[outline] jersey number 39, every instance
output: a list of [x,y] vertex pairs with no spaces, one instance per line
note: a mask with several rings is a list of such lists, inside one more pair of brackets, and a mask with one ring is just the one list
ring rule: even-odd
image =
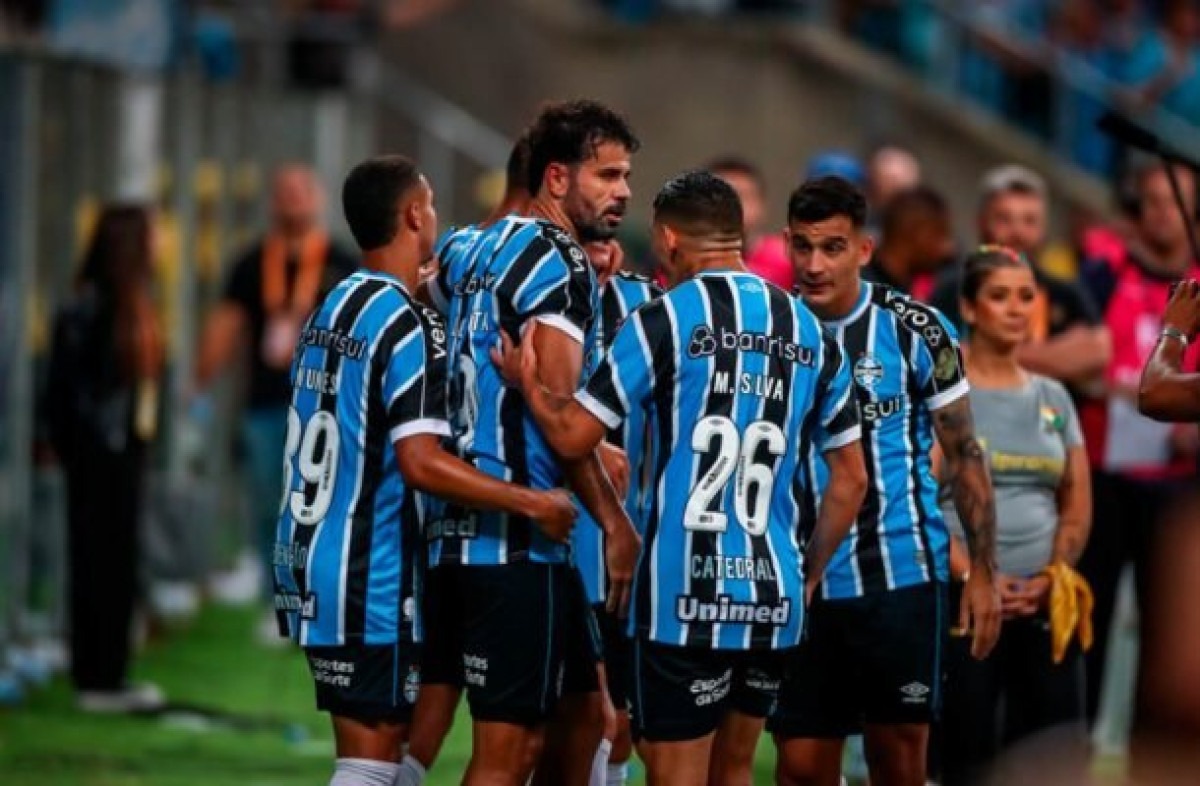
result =
[[[775,479],[772,466],[755,462],[756,455],[764,444],[770,456],[780,456],[786,451],[786,439],[778,425],[765,421],[757,421],[749,425],[743,435],[732,420],[723,416],[708,416],[697,422],[692,435],[692,449],[700,453],[710,453],[715,448],[717,455],[709,470],[699,479],[686,504],[684,515],[684,527],[694,531],[725,532],[729,519],[725,512],[711,509],[712,503],[724,490],[734,474],[734,503],[738,520],[750,535],[759,536],[766,532],[769,523],[770,503]],[[751,490],[755,492],[751,503]]]
[[[283,494],[280,507],[281,515],[289,504],[293,520],[299,524],[314,526],[324,520],[332,499],[337,474],[340,437],[337,420],[332,413],[322,410],[315,412],[303,426],[297,411],[293,406],[288,413],[287,433],[285,446]],[[304,483],[301,489],[293,490],[293,460],[298,457],[298,471]]]

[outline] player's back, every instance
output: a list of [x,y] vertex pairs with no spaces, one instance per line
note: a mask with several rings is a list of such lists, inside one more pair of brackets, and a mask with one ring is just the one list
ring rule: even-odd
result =
[[436,316],[413,302],[398,280],[382,274],[359,270],[336,287],[312,315],[301,332],[291,370],[293,391],[284,450],[284,489],[274,558],[277,606],[284,627],[305,646],[334,646],[354,642],[385,644],[412,637],[414,557],[418,553],[419,509],[399,474],[392,442],[414,432],[448,433],[430,369],[445,360],[444,331]]
[[[562,331],[586,348],[594,338],[597,293],[594,274],[582,249],[562,229],[542,220],[509,216],[464,241],[450,265],[442,270],[433,289],[434,298],[449,316],[451,404],[455,443],[460,454],[484,473],[541,490],[562,485],[561,466],[534,421],[518,391],[507,386],[491,359],[491,351],[500,345],[501,331],[518,341],[529,320],[536,320]],[[561,563],[567,558],[567,548],[546,540],[527,519],[502,515],[469,513],[450,507],[434,535],[430,556],[433,563],[501,564],[520,559]]]
[[[870,482],[868,493],[853,530],[837,551],[827,570],[823,593],[830,598],[853,597],[946,579],[948,534],[936,501],[937,484],[933,477],[930,453],[933,442],[932,411],[966,394],[967,386],[953,329],[939,312],[889,287],[867,283],[855,308],[845,319],[827,323],[850,361],[862,419],[864,457]],[[817,488],[823,487],[824,469],[816,461]]]
[[649,414],[653,474],[645,526],[644,553],[635,582],[634,624],[656,642],[721,649],[775,649],[798,644],[802,618],[803,582],[797,524],[803,492],[797,462],[822,426],[822,413],[851,404],[841,357],[811,313],[799,301],[751,273],[708,270],[640,309],[630,321],[642,347],[614,347],[615,377],[645,373],[653,378],[647,402],[629,402],[629,409],[644,405]]

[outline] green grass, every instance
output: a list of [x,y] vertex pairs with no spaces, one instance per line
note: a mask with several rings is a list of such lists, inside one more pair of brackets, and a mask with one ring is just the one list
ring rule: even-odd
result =
[[[271,786],[326,783],[332,766],[333,747],[326,717],[314,709],[311,682],[302,656],[294,649],[270,650],[253,642],[258,611],[210,606],[190,625],[155,642],[139,657],[134,677],[162,685],[172,702],[213,711],[211,716],[195,712],[155,718],[95,716],[76,712],[70,688],[61,680],[33,694],[22,708],[0,710],[0,784],[7,786]],[[432,786],[458,784],[469,755],[469,721],[462,713],[428,782]],[[771,757],[767,744],[761,750],[756,782],[770,783]]]

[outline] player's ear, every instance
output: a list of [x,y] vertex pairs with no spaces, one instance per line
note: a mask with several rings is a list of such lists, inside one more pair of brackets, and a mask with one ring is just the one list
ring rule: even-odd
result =
[[570,166],[562,163],[550,163],[546,169],[543,182],[543,188],[547,189],[550,196],[557,200],[565,197],[570,185]]
[[866,266],[870,261],[873,256],[875,247],[875,240],[867,231],[857,230],[860,244],[859,251],[859,267]]

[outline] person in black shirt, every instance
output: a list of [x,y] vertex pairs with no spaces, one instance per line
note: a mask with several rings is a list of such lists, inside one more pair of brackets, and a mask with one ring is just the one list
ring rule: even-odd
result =
[[[1035,172],[1018,165],[1005,165],[989,171],[982,180],[978,222],[981,243],[1012,248],[1031,262],[1039,290],[1031,326],[1030,340],[1021,350],[1019,359],[1023,368],[1061,381],[1076,393],[1103,374],[1111,353],[1108,332],[1092,299],[1082,285],[1050,276],[1038,266],[1037,259],[1046,241],[1047,227],[1047,199],[1045,182]],[[931,305],[939,309],[961,329],[963,325],[959,309],[961,266],[956,265],[941,276],[931,298]]]
[[920,298],[921,292],[914,292],[914,285],[942,269],[951,258],[954,246],[949,209],[941,195],[927,186],[918,186],[897,194],[883,212],[880,238],[875,251],[861,275],[864,280],[889,286],[901,292]]
[[[301,325],[313,308],[340,281],[358,268],[358,259],[332,242],[319,223],[323,197],[315,174],[306,166],[293,164],[281,167],[274,176],[271,199],[272,225],[270,231],[235,262],[221,300],[207,320],[197,359],[196,386],[202,390],[234,360],[239,346],[248,346],[246,369],[249,377],[242,431],[246,454],[253,541],[258,549],[258,564],[264,577],[269,576],[282,481],[282,455],[291,390],[289,368]],[[267,594],[269,581],[263,581],[263,592]]]

